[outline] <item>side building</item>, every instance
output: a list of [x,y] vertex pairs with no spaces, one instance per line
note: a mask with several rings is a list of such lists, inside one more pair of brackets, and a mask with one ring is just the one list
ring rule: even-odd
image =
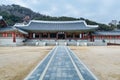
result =
[[7,26],[7,25],[3,18],[0,16],[0,45],[3,46],[13,46],[20,45],[24,45],[24,42],[23,42],[25,39],[26,35],[28,35],[28,33],[22,30],[18,29],[13,26]]
[[107,45],[120,45],[120,30],[115,30],[113,31],[98,31],[94,32],[93,36],[95,41],[93,42],[98,43],[100,42],[107,43]]

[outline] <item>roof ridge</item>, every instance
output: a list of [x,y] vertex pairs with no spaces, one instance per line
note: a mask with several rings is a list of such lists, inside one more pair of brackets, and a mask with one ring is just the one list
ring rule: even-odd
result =
[[82,22],[86,22],[83,20],[79,20],[67,21],[50,21],[38,20],[32,20],[29,22],[35,22],[48,23],[73,23]]

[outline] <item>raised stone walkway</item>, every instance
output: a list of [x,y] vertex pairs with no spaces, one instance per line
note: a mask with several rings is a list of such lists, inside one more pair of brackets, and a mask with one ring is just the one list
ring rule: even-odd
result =
[[68,47],[64,46],[56,46],[53,50],[52,49],[50,53],[49,51],[49,54],[45,57],[43,61],[38,64],[38,66],[36,66],[36,68],[23,80],[98,80],[92,73],[78,58]]

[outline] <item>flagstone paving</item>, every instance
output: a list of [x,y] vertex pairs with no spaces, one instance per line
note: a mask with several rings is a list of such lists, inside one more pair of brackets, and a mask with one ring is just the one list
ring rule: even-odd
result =
[[56,46],[46,57],[43,61],[39,63],[37,67],[24,79],[26,80],[97,80],[97,79],[92,73],[78,58],[68,47],[64,46]]

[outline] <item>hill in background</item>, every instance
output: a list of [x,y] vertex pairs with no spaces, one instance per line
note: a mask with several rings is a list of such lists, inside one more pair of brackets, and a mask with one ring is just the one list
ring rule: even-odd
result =
[[82,18],[78,18],[68,17],[63,16],[61,17],[54,17],[45,15],[35,12],[28,8],[23,7],[18,5],[13,4],[11,5],[1,5],[0,8],[0,15],[3,16],[3,17],[8,25],[11,26],[15,24],[16,23],[18,23],[23,22],[23,21],[25,17],[25,16],[29,16],[31,18],[29,19],[39,20],[54,21],[64,21],[79,20],[85,20],[86,21],[88,25],[99,25],[99,29],[97,30],[112,30],[116,27],[112,26],[109,26],[105,24],[97,23],[97,22]]

